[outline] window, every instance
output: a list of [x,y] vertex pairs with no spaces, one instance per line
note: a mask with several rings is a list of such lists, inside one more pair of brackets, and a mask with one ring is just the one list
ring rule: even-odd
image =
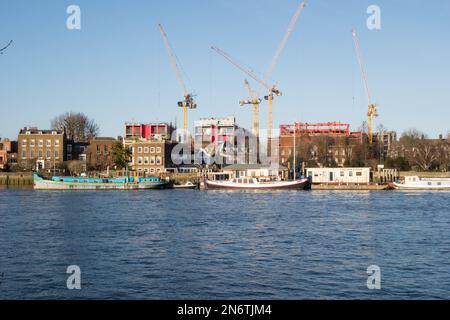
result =
[[68,161],[72,160],[72,155],[70,154],[67,155],[67,160],[70,160]]
[[25,147],[27,146],[27,140],[25,139],[23,140],[22,141],[22,146]]
[[39,147],[43,147],[43,140],[39,140],[38,145]]
[[147,165],[149,164],[149,157],[144,157],[144,164]]
[[26,151],[22,151],[22,158],[25,159],[26,159]]
[[68,153],[72,153],[72,144],[67,144],[67,151]]
[[144,147],[144,153],[147,154],[149,153],[149,147]]
[[39,159],[42,159],[43,155],[43,151],[41,149],[40,151],[39,149],[38,154]]
[[362,172],[356,172],[356,176],[361,177],[362,176]]
[[158,173],[162,172],[161,171],[161,168],[157,168],[156,171]]
[[154,168],[150,168],[150,173],[153,173],[151,174],[155,173],[155,169]]
[[138,154],[142,154],[143,148],[142,147],[138,147]]
[[343,171],[340,172],[340,177],[345,177],[345,172]]
[[46,152],[46,158],[49,159],[51,158],[51,152],[52,151],[48,150]]
[[57,150],[55,150],[54,155],[55,159],[58,159],[59,157],[59,151]]
[[30,157],[32,160],[35,156],[34,150],[31,150],[30,153]]
[[150,165],[155,165],[155,157],[150,157]]
[[150,153],[155,153],[155,148],[153,147],[150,148]]
[[138,165],[142,165],[143,161],[143,158],[142,157],[138,157],[138,163],[137,161]]
[[60,143],[59,140],[55,140],[55,146],[59,146]]
[[49,147],[51,147],[51,140],[47,140],[46,142],[46,146]]
[[353,177],[353,172],[351,171],[349,171],[349,177]]
[[35,140],[34,139],[30,141],[30,146],[33,147],[35,146]]
[[156,147],[156,153],[161,153],[161,147]]
[[161,157],[156,157],[156,163],[157,165],[161,165],[162,161]]

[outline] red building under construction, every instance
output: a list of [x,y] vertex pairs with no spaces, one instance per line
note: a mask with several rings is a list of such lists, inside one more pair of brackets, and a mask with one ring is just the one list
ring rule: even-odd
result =
[[300,158],[302,158],[302,145],[306,143],[313,143],[321,138],[325,137],[333,139],[334,143],[331,143],[327,151],[338,165],[342,165],[348,157],[351,150],[351,145],[362,142],[362,132],[352,132],[349,124],[338,122],[326,122],[324,123],[304,123],[286,124],[280,125],[279,149],[280,163],[290,168],[293,166],[294,144],[295,142],[296,166],[299,165]]
[[362,136],[361,132],[350,132],[350,124],[347,124],[339,122],[327,122],[325,123],[299,123],[284,125],[280,125],[280,137],[294,136],[294,127],[295,129],[295,136],[318,136],[341,137],[358,137],[358,138]]
[[175,129],[171,124],[163,123],[141,124],[134,124],[126,123],[125,126],[125,140],[170,140],[171,134]]

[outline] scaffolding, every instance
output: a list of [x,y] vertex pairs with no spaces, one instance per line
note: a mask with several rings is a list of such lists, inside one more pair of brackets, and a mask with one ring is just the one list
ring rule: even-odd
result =
[[295,135],[298,136],[320,136],[343,137],[359,137],[363,134],[360,132],[350,132],[350,124],[343,123],[339,122],[326,122],[324,123],[304,123],[286,124],[280,125],[280,137],[290,137]]

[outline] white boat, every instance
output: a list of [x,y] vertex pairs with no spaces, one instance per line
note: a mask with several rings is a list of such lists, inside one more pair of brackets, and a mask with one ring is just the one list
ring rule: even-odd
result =
[[243,177],[241,178],[237,178],[225,181],[216,181],[206,180],[206,185],[208,189],[233,189],[256,190],[265,190],[288,189],[293,189],[304,190],[310,188],[311,184],[309,179],[304,179],[292,181],[286,181],[265,179],[253,178],[247,178]]
[[391,187],[398,190],[450,190],[450,178],[422,178],[415,176],[407,176],[403,183],[394,182],[390,184]]
[[175,189],[196,189],[199,187],[195,184],[194,184],[190,181],[189,181],[184,184],[180,185],[174,184],[173,187]]

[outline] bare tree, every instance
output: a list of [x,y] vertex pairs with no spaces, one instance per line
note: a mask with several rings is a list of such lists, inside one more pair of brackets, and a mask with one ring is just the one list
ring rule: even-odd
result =
[[410,129],[403,133],[401,137],[399,142],[401,146],[403,152],[410,164],[417,165],[421,170],[427,171],[431,169],[437,163],[439,156],[439,149],[433,141],[428,139],[425,134],[415,129]]
[[51,121],[51,125],[52,129],[57,130],[65,130],[68,139],[77,142],[88,142],[99,134],[99,127],[94,120],[89,118],[86,114],[80,113],[67,112],[67,113],[61,115],[56,117]]

